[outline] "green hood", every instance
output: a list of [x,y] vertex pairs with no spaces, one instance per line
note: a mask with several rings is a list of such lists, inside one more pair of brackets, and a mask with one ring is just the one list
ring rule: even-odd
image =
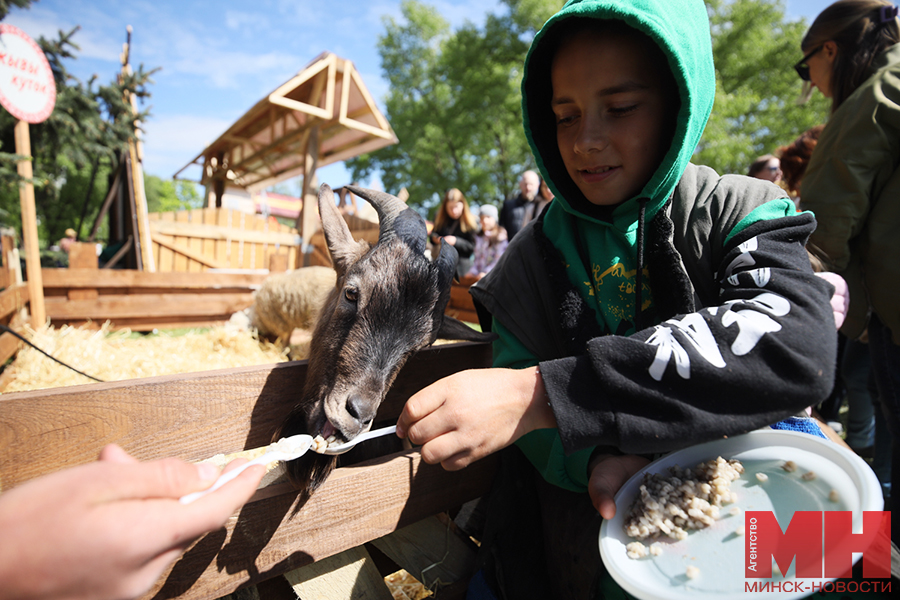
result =
[[[591,206],[568,175],[557,148],[555,119],[551,107],[552,87],[550,83],[550,68],[556,27],[565,27],[565,20],[580,17],[622,20],[628,25],[646,34],[660,46],[675,77],[681,100],[673,142],[659,167],[639,196],[647,199],[647,218],[651,219],[674,191],[699,141],[713,105],[715,90],[715,78],[707,10],[702,0],[571,0],[548,21],[536,36],[526,59],[524,76],[522,84],[524,127],[539,168],[561,207],[577,218],[600,222],[592,215]],[[628,230],[637,218],[637,200],[631,199],[613,210],[613,220],[618,229]]]

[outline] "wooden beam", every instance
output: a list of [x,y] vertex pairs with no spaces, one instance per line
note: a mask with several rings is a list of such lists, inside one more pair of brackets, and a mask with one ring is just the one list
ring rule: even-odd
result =
[[195,252],[178,244],[169,236],[159,233],[151,233],[152,240],[158,244],[186,257],[196,261],[208,267],[215,268],[227,268],[228,264],[222,264],[215,260],[200,253]]
[[7,361],[15,355],[22,344],[21,340],[6,331],[0,337],[0,366],[4,365]]
[[20,119],[15,126],[14,133],[16,153],[28,158],[17,163],[17,171],[22,180],[19,184],[23,238],[26,257],[27,284],[29,288],[30,308],[32,319],[32,328],[37,329],[45,325],[46,316],[43,297],[43,286],[41,278],[41,273],[34,190],[33,183],[33,168],[31,158],[31,148],[29,123]]
[[136,318],[151,315],[155,317],[190,316],[202,316],[234,313],[249,307],[253,302],[252,292],[239,293],[199,294],[147,294],[101,295],[93,299],[67,298],[48,296],[46,300],[47,313],[52,320],[88,319],[102,321],[109,319],[114,321],[119,318]]
[[284,574],[299,600],[338,599],[364,598],[368,600],[392,600],[392,596],[369,554],[363,546],[359,546]]
[[207,224],[171,222],[155,220],[150,222],[150,229],[154,236],[158,233],[173,236],[178,236],[217,240],[240,241],[265,244],[279,244],[291,247],[300,245],[300,240],[298,235],[273,231],[262,231],[246,230]]
[[54,269],[42,269],[46,288],[130,288],[135,290],[146,289],[191,289],[200,290],[237,289],[244,288],[248,290],[257,290],[268,275],[256,273],[223,273],[209,272],[193,273],[181,272],[149,273],[133,270]]
[[[195,462],[220,453],[227,454],[266,445],[299,398],[306,377],[307,361],[292,362],[88,385],[0,395],[0,484],[4,489],[27,480],[69,466],[91,462],[106,443],[115,442],[141,461],[163,456],[178,456]],[[406,400],[416,391],[460,369],[490,366],[491,344],[466,342],[428,348],[411,357],[400,373],[379,410],[377,420],[396,418]],[[197,435],[198,425],[203,427],[204,435]]]
[[4,289],[0,294],[0,318],[4,318],[12,314],[24,306],[29,300],[29,289],[27,284],[17,284]]

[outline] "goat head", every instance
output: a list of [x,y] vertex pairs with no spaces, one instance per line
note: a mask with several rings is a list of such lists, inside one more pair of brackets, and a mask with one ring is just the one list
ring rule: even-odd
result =
[[[311,342],[307,374],[302,398],[289,415],[275,438],[303,433],[347,441],[370,429],[378,408],[400,369],[411,355],[441,337],[447,339],[492,340],[494,336],[476,331],[444,314],[458,259],[457,251],[450,244],[442,244],[439,256],[432,262],[425,257],[427,231],[423,218],[399,199],[387,193],[348,186],[349,190],[371,203],[379,215],[379,238],[374,246],[353,239],[346,223],[336,207],[332,190],[325,184],[319,190],[318,204],[325,236],[337,276],[336,285],[323,308]],[[294,483],[310,493],[323,482],[334,467],[334,458],[309,454],[287,464],[287,471]]]

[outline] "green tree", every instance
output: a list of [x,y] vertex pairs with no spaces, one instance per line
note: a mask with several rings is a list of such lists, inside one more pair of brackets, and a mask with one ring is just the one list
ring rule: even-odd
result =
[[202,208],[203,202],[202,197],[194,183],[186,180],[171,180],[144,174],[144,185],[147,202],[148,212],[161,212],[176,211]]
[[797,105],[802,83],[792,67],[800,57],[800,42],[807,28],[805,20],[786,21],[783,0],[707,0],[711,23],[717,85],[715,104],[710,119],[693,160],[712,167],[721,173],[746,173],[751,162],[758,156],[776,151],[779,146],[789,143],[808,128],[826,122],[828,113],[828,102],[817,92],[806,105]]
[[445,190],[457,186],[471,201],[496,203],[513,190],[520,172],[535,165],[522,130],[520,83],[528,42],[546,18],[563,4],[558,0],[504,0],[510,10],[505,16],[489,15],[481,29],[468,22],[454,32],[435,9],[415,0],[405,0],[401,6],[402,20],[385,18],[385,32],[378,41],[383,71],[392,88],[385,103],[387,116],[401,143],[347,162],[355,179],[364,179],[378,170],[386,189],[395,193],[406,186],[413,204],[432,210]]
[[[108,175],[117,168],[120,154],[134,136],[135,119],[147,119],[147,111],[134,116],[130,104],[125,100],[126,92],[144,101],[149,95],[150,73],[141,65],[136,72],[118,76],[116,80],[106,85],[98,85],[95,76],[85,84],[67,72],[66,62],[74,59],[78,46],[71,40],[77,31],[77,27],[67,33],[60,31],[58,39],[50,41],[42,37],[36,41],[45,53],[54,75],[57,97],[54,110],[45,122],[30,126],[36,207],[39,225],[39,235],[44,246],[62,237],[66,228],[82,226],[79,236],[85,236],[109,187]],[[0,110],[0,214],[9,226],[21,228],[18,184],[14,151],[14,128],[17,120],[5,110]]]
[[[435,9],[414,0],[403,1],[401,19],[385,18],[385,32],[378,40],[382,69],[391,86],[385,102],[387,116],[400,140],[398,144],[347,162],[354,179],[365,179],[378,171],[386,190],[396,193],[405,186],[410,193],[410,204],[433,210],[445,189],[458,186],[472,202],[495,202],[514,190],[520,172],[535,165],[522,130],[520,80],[529,43],[544,22],[562,6],[562,0],[503,0],[508,10],[501,15],[489,15],[482,29],[467,23],[454,32]],[[694,156],[694,162],[709,165],[721,173],[744,173],[755,156],[773,152],[813,125],[826,122],[828,106],[819,93],[806,105],[796,105],[801,85],[792,66],[799,58],[799,44],[808,24],[786,19],[783,0],[707,0],[717,78],[716,100],[709,123]]]

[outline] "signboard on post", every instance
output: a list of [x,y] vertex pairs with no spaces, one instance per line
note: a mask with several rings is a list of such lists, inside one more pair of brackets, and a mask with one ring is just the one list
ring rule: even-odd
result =
[[0,103],[16,118],[34,124],[44,121],[51,113],[55,105],[56,93],[55,82],[51,68],[42,50],[28,35],[12,25],[0,24]]
[[20,186],[23,239],[26,255],[26,270],[29,290],[32,326],[36,329],[43,325],[46,317],[44,302],[38,239],[31,156],[29,123],[35,124],[44,121],[51,113],[55,105],[56,89],[52,70],[42,50],[27,34],[12,25],[0,24],[0,104],[19,120],[15,128],[16,153],[29,158],[18,163],[18,172],[24,181]]

